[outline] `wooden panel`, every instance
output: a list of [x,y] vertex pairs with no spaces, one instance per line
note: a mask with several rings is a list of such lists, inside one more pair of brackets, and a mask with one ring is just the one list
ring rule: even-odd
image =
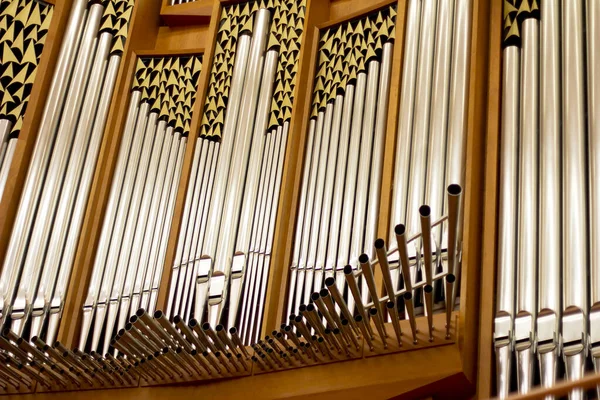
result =
[[216,3],[218,3],[218,0],[197,0],[187,3],[173,5],[169,5],[172,0],[163,0],[161,10],[160,12],[162,20],[169,26],[201,24],[208,24],[211,18],[213,8]]
[[159,29],[156,41],[155,50],[158,51],[162,49],[181,50],[186,50],[209,47],[211,44],[209,41],[210,32],[208,24],[199,25],[176,27],[161,26]]
[[501,104],[501,76],[502,54],[501,45],[502,23],[502,2],[494,2],[491,9],[489,52],[487,112],[485,183],[485,198],[483,222],[483,242],[482,246],[480,311],[479,332],[479,348],[477,396],[482,399],[491,396],[494,385],[494,379],[492,375],[494,370],[493,335],[493,321],[495,309],[495,297],[489,294],[495,292],[496,284],[496,255],[497,233],[499,152]]
[[[377,229],[378,237],[387,241],[389,236],[390,218],[393,193],[394,166],[396,157],[398,114],[400,99],[400,88],[402,73],[402,68],[404,57],[404,42],[406,26],[406,13],[408,4],[406,0],[399,0],[397,5],[396,28],[396,36],[394,44],[394,51],[390,82],[390,91],[388,103],[387,127],[385,141],[383,166],[382,170],[378,225]],[[375,270],[375,276],[378,287],[383,287],[380,267]],[[386,246],[391,247],[389,243]]]
[[86,295],[93,268],[95,255],[103,221],[121,141],[121,134],[125,121],[132,77],[136,62],[134,50],[142,48],[151,48],[154,44],[160,22],[158,14],[160,4],[156,2],[137,0],[134,9],[131,19],[128,38],[125,47],[107,120],[107,124],[97,163],[74,263],[63,313],[65,317],[62,321],[57,338],[67,346],[74,347],[79,344],[74,341],[78,339],[81,320],[81,308]]
[[476,379],[479,308],[480,274],[481,256],[483,203],[485,152],[485,127],[488,62],[489,28],[489,2],[473,1],[472,20],[469,99],[468,112],[466,167],[466,176],[464,192],[464,223],[459,332],[459,344],[464,373],[473,385]]
[[221,7],[220,3],[215,2],[213,6],[211,22],[207,32],[205,50],[202,63],[203,65],[199,80],[197,93],[192,112],[193,113],[187,147],[181,174],[173,218],[170,232],[168,245],[157,303],[157,309],[162,309],[166,308],[166,304],[172,267],[174,261],[179,231],[181,227],[185,198],[189,181],[195,146],[197,142],[198,132],[203,113],[203,109],[208,88],[215,43],[215,38],[218,28],[218,24]]
[[[395,3],[399,0],[379,0],[375,1],[371,0],[370,1],[364,0],[346,0],[338,1],[340,0],[330,3],[330,9],[329,20],[317,26],[321,29],[333,26],[343,22],[357,18],[371,13],[379,9]],[[334,15],[334,10],[336,3],[344,3],[338,15]]]
[[305,17],[304,33],[299,58],[298,83],[294,97],[295,101],[290,122],[289,137],[287,144],[276,223],[267,290],[261,336],[275,328],[279,328],[287,296],[287,283],[289,267],[291,261],[294,230],[300,192],[300,183],[304,158],[313,85],[313,80],[316,66],[315,61],[318,48],[319,35],[316,26],[328,19],[329,11],[329,5],[327,1],[321,0],[307,0],[307,5]]
[[0,270],[3,265],[21,195],[25,182],[45,105],[45,101],[51,86],[54,68],[59,54],[62,40],[72,5],[73,0],[63,0],[57,2],[54,8],[52,20],[45,43],[43,52],[37,69],[35,81],[31,91],[30,98],[19,135],[2,198],[0,202]]

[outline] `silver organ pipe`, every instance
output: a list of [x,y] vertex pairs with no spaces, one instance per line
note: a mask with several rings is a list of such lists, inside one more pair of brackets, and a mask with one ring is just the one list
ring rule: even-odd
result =
[[532,13],[523,12],[523,21],[521,27],[522,38],[519,131],[518,189],[519,193],[517,205],[518,209],[517,226],[519,231],[517,246],[517,292],[514,337],[517,356],[517,377],[520,392],[526,393],[532,386],[534,357],[533,349],[534,331],[537,309],[535,290],[535,283],[537,279],[537,251],[536,246],[538,219],[538,158],[539,68],[539,22]]
[[600,149],[598,140],[600,132],[599,116],[600,108],[600,79],[598,75],[598,56],[600,49],[600,5],[596,2],[586,2],[587,44],[587,82],[588,86],[587,95],[588,115],[590,173],[589,177],[590,187],[590,269],[590,302],[591,306],[589,318],[590,340],[591,353],[595,371],[599,372],[600,368],[598,349],[595,345],[600,341],[600,328],[598,320],[598,311],[600,307],[600,248],[597,244],[600,231],[600,210],[598,198],[600,198],[599,186],[597,181],[600,163]]
[[[74,2],[40,126],[39,132],[9,245],[2,281],[2,319],[4,323],[10,316],[11,329],[21,336],[31,316],[31,326],[28,333],[32,336],[39,336],[45,321],[49,317],[48,327],[43,334],[51,340],[55,337],[68,285],[75,249],[92,180],[109,106],[127,35],[134,2],[129,0],[113,0],[100,4],[78,1]],[[40,251],[27,251],[33,247]]]
[[200,322],[206,321],[213,327],[220,325],[239,328],[240,339],[247,343],[259,334],[266,293],[285,153],[296,78],[298,57],[304,23],[305,3],[290,0],[266,1],[254,0],[223,7],[216,42],[215,53],[200,130],[200,139],[196,148],[184,208],[184,223],[179,233],[167,300],[167,317],[172,320],[177,316],[188,322],[192,318]]
[[137,310],[140,304],[153,310],[155,304],[162,271],[177,189],[185,152],[197,82],[201,69],[201,57],[197,56],[138,58],[122,141],[92,274],[83,310],[83,318],[79,348],[94,351],[101,350],[101,355],[108,352],[114,331],[124,329],[131,312]]
[[[589,360],[596,366],[595,344],[597,340],[596,308],[598,287],[596,246],[593,239],[597,236],[597,186],[595,179],[598,157],[596,132],[597,82],[595,61],[598,39],[598,8],[596,2],[558,1],[547,0],[540,5],[534,1],[504,1],[504,25],[503,82],[499,240],[497,307],[494,333],[497,362],[498,397],[505,398],[513,391],[528,392],[537,376],[544,387],[552,386],[563,371],[567,381],[583,378]],[[584,398],[586,393],[578,388],[570,393],[570,398]],[[517,371],[517,387],[511,384],[512,369]]]
[[503,38],[502,117],[502,134],[500,146],[500,171],[498,241],[498,267],[496,312],[494,324],[494,343],[496,352],[497,390],[499,396],[506,397],[510,393],[515,309],[515,283],[516,274],[515,265],[517,253],[515,235],[517,224],[517,170],[520,100],[519,92],[520,84],[520,52],[521,40],[516,15],[518,9],[511,2],[504,2],[504,10],[505,20]]

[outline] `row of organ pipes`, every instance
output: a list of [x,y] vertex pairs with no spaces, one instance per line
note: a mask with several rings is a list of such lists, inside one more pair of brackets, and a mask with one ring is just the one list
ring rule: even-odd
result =
[[253,1],[223,7],[213,63],[200,131],[200,138],[195,151],[175,257],[170,283],[166,314],[169,319],[207,321],[214,327],[220,324],[231,327],[238,326],[245,342],[258,339],[264,303],[282,175],[304,22],[305,3],[291,0]]
[[[600,81],[598,71],[600,48],[600,4],[596,1],[504,1],[502,112],[500,147],[500,182],[496,309],[494,343],[496,353],[497,395],[503,398],[513,392],[528,393],[536,382],[550,388],[562,375],[569,380],[581,379],[591,363],[597,373],[600,366],[597,349],[600,327],[597,314],[600,303],[600,258],[598,241],[600,222],[600,196],[598,180],[600,161]],[[574,390],[569,398],[584,398],[584,390]]]
[[[366,261],[374,259],[378,248],[385,248],[385,242],[376,241],[384,140],[387,121],[387,102],[393,49],[395,8],[390,7],[363,19],[325,31],[321,38],[312,114],[305,161],[289,288],[287,314],[294,314],[312,301],[312,293],[320,290],[325,282],[334,280],[353,312],[358,290],[361,299],[356,305],[359,314],[371,303],[381,316],[383,308],[379,302],[368,303],[376,294]],[[410,238],[408,260],[410,268],[405,271],[398,249],[389,249],[390,281],[385,289],[398,294],[400,278],[404,290],[415,295],[413,302],[417,313],[425,305],[425,314],[430,315],[437,309],[444,308],[444,285],[425,289],[425,299],[435,289],[430,302],[421,300],[423,284],[431,285],[448,274],[459,278],[461,230],[450,230],[451,223],[441,224],[447,217],[461,218],[449,210],[443,195],[447,187],[456,197],[464,186],[471,2],[457,1],[414,0],[408,2],[399,116],[390,244],[395,242],[397,232],[402,231]],[[353,288],[348,282],[348,276],[362,277],[360,287]],[[453,293],[446,297],[448,303],[454,305],[458,285],[453,285]],[[345,69],[349,65],[350,76],[337,79],[337,72]],[[431,240],[418,239],[421,231],[428,232]],[[414,319],[413,312],[407,308],[406,319]]]
[[112,0],[101,3],[75,0],[71,10],[33,151],[0,279],[0,324],[11,329],[18,335],[43,336],[52,342],[56,334],[65,299],[72,267],[113,91],[127,35],[130,18],[134,4],[134,0]]
[[79,345],[81,349],[107,353],[114,332],[124,328],[130,316],[141,306],[152,311],[156,304],[179,183],[192,116],[191,112],[196,93],[196,84],[201,71],[201,56],[177,56],[142,58],[138,59],[119,153],[93,268],[84,305]]
[[48,4],[31,0],[13,0],[2,2],[0,6],[0,144],[0,199],[8,179],[12,159],[16,149],[18,137],[23,123],[23,119],[52,17],[54,8]]
[[[2,322],[6,328],[0,341],[8,352],[19,346],[26,352],[22,365],[54,363],[90,375],[101,364],[122,378],[133,371],[147,381],[167,381],[172,373],[206,376],[242,372],[251,360],[266,370],[333,360],[353,356],[344,347],[358,346],[362,339],[372,351],[375,334],[387,346],[384,317],[391,321],[401,346],[400,319],[409,319],[413,341],[417,342],[416,314],[427,314],[429,340],[433,340],[433,312],[439,309],[446,313],[446,334],[449,338],[460,270],[471,10],[471,0],[409,0],[407,10],[390,243],[376,239],[392,61],[394,56],[396,5],[387,6],[355,20],[322,30],[296,229],[286,319],[278,331],[260,341],[282,176],[292,111],[306,6],[295,0],[255,0],[223,6],[199,132],[190,132],[191,112],[202,63],[200,56],[142,57],[137,62],[116,165],[84,305],[78,347],[71,351],[55,340],[116,75],[134,1],[114,0],[100,4],[79,0],[74,3],[33,159],[2,274]],[[164,263],[188,134],[197,134],[173,266]],[[169,285],[165,312],[156,309],[159,285]],[[384,277],[385,296],[379,293],[372,273],[378,265]],[[164,268],[172,268],[169,282],[161,282]],[[243,346],[252,344],[256,353],[251,359]],[[43,252],[26,252],[32,246],[43,248]],[[116,376],[103,379],[114,384]],[[29,335],[31,342],[17,339]]]

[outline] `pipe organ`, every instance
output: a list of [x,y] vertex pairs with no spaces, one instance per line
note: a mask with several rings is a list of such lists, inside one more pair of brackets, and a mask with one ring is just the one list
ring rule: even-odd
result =
[[[551,387],[562,373],[574,380],[598,365],[595,343],[597,260],[594,243],[600,213],[595,204],[596,138],[598,106],[596,67],[599,5],[578,0],[518,0],[483,2],[468,0],[49,0],[1,0],[0,17],[0,394],[157,386],[151,390],[195,390],[207,397],[238,398],[250,391],[259,399],[326,394],[382,397],[455,394],[457,398],[474,397],[487,348],[491,374],[498,372],[498,395],[528,391],[535,382]],[[498,242],[498,302],[485,292],[497,262],[485,263]],[[494,19],[503,24],[503,57],[494,56]],[[360,380],[323,379],[324,364],[335,378],[361,368]],[[499,163],[494,157],[494,119],[501,120]],[[499,67],[504,77],[501,97],[492,84]],[[486,317],[493,345],[485,348]],[[496,319],[485,312],[497,305]]]
[[134,5],[132,0],[113,0],[102,3],[77,0],[72,9],[40,127],[32,159],[5,260],[0,284],[2,297],[0,304],[3,325],[7,323],[16,334],[23,334],[27,322],[31,322],[29,330],[30,336],[38,336],[47,320],[46,338],[53,339],[57,330],[85,207],[118,68],[127,34],[129,18]]
[[273,239],[284,160],[296,82],[298,59],[304,24],[305,3],[291,0],[275,1],[253,1],[225,6],[222,11],[207,96],[200,128],[200,140],[195,149],[191,180],[187,190],[184,212],[171,279],[166,314],[170,319],[180,315],[185,321],[206,319],[213,325],[238,326],[245,343],[257,339],[260,329],[270,263],[270,250]]
[[[562,374],[568,380],[581,379],[591,363],[598,372],[598,356],[595,348],[598,341],[598,261],[597,248],[599,199],[596,172],[598,168],[598,69],[596,60],[598,52],[600,11],[597,2],[559,1],[547,0],[541,3],[534,1],[504,1],[504,20],[502,60],[502,108],[500,150],[500,182],[498,226],[497,295],[494,329],[498,396],[505,398],[512,392],[528,393],[538,378],[543,387],[552,387]],[[585,391],[576,388],[569,398],[584,398]],[[516,375],[516,386],[511,377]]]
[[98,247],[94,262],[94,267],[83,309],[83,320],[80,335],[80,348],[107,353],[114,332],[124,328],[130,316],[141,307],[151,310],[155,307],[160,283],[177,190],[190,128],[193,104],[196,94],[196,85],[202,66],[201,56],[177,56],[173,57],[139,57],[137,62],[117,166],[113,177],[109,200]]
[[0,198],[1,198],[8,176],[11,163],[31,91],[53,13],[53,6],[42,2],[19,0],[4,1],[0,6],[0,33],[2,74],[0,80]]

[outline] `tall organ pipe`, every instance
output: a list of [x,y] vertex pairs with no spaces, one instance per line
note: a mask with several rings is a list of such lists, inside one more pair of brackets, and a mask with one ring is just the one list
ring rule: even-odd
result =
[[[583,7],[582,1],[565,0],[563,4],[562,23],[562,82],[563,138],[562,142],[563,154],[562,176],[563,182],[563,270],[563,305],[562,326],[566,375],[570,381],[583,378],[585,364],[588,302],[586,268],[588,264],[587,241],[586,189],[585,112],[584,66]],[[583,390],[577,390],[571,393],[571,398],[583,398]]]
[[543,17],[540,22],[540,138],[540,166],[539,170],[540,190],[540,222],[543,222],[543,228],[539,232],[538,255],[539,259],[538,312],[536,324],[537,332],[537,348],[539,359],[541,384],[546,387],[553,386],[556,380],[559,345],[559,324],[561,316],[561,294],[560,290],[561,278],[561,192],[561,133],[560,48],[560,0],[545,0],[543,4]]

